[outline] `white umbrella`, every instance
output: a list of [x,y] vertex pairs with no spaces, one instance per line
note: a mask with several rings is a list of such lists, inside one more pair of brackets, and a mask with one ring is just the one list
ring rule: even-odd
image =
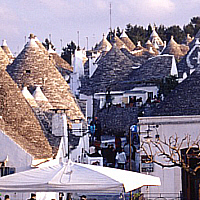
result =
[[112,168],[92,165],[76,163],[70,161],[67,163],[63,163],[56,165],[38,168],[6,176],[0,178],[0,191],[25,192],[59,192],[63,191],[71,193],[76,192],[93,192],[116,193],[120,193],[123,191],[128,192],[134,190],[143,186],[150,185],[155,186],[160,185],[160,178],[152,176],[134,172]]

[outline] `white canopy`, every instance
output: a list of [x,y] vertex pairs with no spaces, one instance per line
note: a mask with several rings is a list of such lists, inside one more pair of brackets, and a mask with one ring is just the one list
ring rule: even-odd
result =
[[117,193],[122,192],[124,188],[125,192],[128,192],[134,190],[143,186],[150,185],[155,186],[160,184],[160,178],[152,176],[134,172],[112,168],[85,164],[75,163],[70,161],[67,163],[62,163],[57,165],[38,168],[6,176],[0,178],[0,191],[25,192],[61,192],[63,191],[71,193],[76,192],[85,192],[83,193],[92,192]]

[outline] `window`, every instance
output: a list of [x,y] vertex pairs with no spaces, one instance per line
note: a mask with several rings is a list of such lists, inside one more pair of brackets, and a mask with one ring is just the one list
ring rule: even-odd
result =
[[31,72],[31,70],[27,69],[26,72],[26,74],[30,74]]
[[148,92],[148,99],[151,99],[149,100],[153,99],[153,92]]

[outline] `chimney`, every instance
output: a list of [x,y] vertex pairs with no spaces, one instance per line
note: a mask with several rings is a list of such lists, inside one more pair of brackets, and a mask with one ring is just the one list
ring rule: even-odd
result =
[[31,33],[29,37],[29,39],[35,39],[35,35]]
[[69,152],[68,147],[69,143],[68,145],[68,133],[67,118],[65,113],[59,113],[56,111],[57,112],[53,115],[52,120],[52,134],[56,136],[61,136],[63,141],[63,144],[62,149],[63,147],[63,152],[64,156],[68,155]]

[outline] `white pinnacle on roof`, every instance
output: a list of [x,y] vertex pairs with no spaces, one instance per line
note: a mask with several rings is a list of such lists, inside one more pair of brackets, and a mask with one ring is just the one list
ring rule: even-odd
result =
[[155,26],[153,26],[153,28],[152,32],[150,36],[150,38],[153,37],[159,37],[155,29]]
[[14,57],[12,53],[7,44],[7,42],[4,38],[4,40],[2,40],[2,46],[1,46],[4,51],[10,60],[11,61],[13,61]]
[[43,93],[40,87],[41,86],[37,86],[35,92],[34,90],[33,96],[36,101],[47,101],[48,103],[48,100]]
[[39,107],[43,110],[48,110],[53,108],[51,104],[50,104],[48,100],[43,93],[40,87],[41,86],[36,86],[36,90],[34,91],[33,96],[35,100]]
[[54,51],[50,43],[49,46],[48,52],[54,54],[56,53],[55,50]]
[[2,39],[2,46],[8,46],[7,43],[8,42],[4,39],[3,41]]
[[152,45],[151,41],[149,39],[146,43],[146,45]]
[[141,47],[141,41],[138,41],[137,43],[137,47]]
[[30,34],[29,40],[27,44],[26,43],[26,47],[35,47],[39,48],[36,42],[35,37],[33,34]]
[[174,40],[174,36],[172,34],[169,42],[168,45],[171,45],[178,46],[177,42]]
[[128,37],[124,29],[123,29],[122,33],[120,37],[121,38],[128,38]]
[[155,26],[154,26],[151,34],[149,38],[149,39],[154,46],[156,49],[157,47],[155,46],[164,46],[163,42],[157,33],[155,29]]

